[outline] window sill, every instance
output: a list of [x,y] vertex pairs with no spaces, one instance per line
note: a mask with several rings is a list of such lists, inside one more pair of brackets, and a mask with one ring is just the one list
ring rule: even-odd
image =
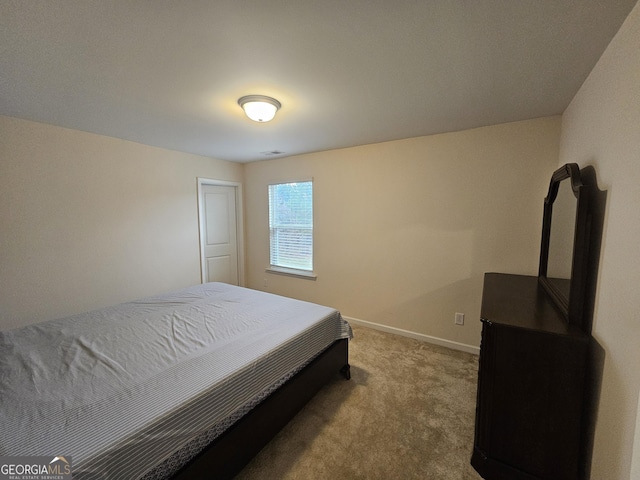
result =
[[310,280],[316,280],[317,276],[313,272],[309,271],[295,269],[275,266],[270,266],[264,270],[268,273],[288,276]]

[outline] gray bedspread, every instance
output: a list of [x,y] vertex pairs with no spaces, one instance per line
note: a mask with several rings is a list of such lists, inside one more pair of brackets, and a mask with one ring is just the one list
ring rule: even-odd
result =
[[176,292],[0,333],[0,455],[67,455],[72,457],[75,478],[140,478],[198,437],[220,433],[228,424],[337,339],[351,337],[350,327],[335,309],[221,283],[209,283]]

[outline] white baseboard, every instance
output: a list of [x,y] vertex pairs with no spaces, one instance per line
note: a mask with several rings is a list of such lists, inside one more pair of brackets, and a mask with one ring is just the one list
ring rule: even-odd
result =
[[344,319],[351,324],[358,325],[390,333],[415,339],[421,341],[449,348],[474,354],[479,355],[480,348],[474,346],[453,341],[414,332],[398,328],[375,323],[362,320],[351,317],[343,316]]

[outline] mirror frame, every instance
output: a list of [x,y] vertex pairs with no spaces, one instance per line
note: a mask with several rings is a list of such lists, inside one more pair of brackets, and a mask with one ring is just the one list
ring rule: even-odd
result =
[[[583,330],[585,294],[589,248],[590,227],[589,196],[590,186],[584,182],[578,164],[570,163],[564,165],[553,173],[550,183],[547,196],[544,201],[543,223],[538,276],[539,282],[557,307],[565,317],[570,325],[576,325]],[[572,256],[569,298],[547,278],[547,272],[553,210],[553,204],[557,196],[559,187],[562,181],[569,181],[576,200],[576,215]]]

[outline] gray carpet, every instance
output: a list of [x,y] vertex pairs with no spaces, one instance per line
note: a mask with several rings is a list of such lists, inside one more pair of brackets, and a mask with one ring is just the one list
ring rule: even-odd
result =
[[477,365],[477,356],[358,326],[353,328],[355,337],[350,344],[351,381],[338,378],[318,393],[311,401],[260,453],[238,476],[237,480],[298,479],[303,480],[326,479],[393,479],[476,480],[481,479],[469,464],[473,442]]

